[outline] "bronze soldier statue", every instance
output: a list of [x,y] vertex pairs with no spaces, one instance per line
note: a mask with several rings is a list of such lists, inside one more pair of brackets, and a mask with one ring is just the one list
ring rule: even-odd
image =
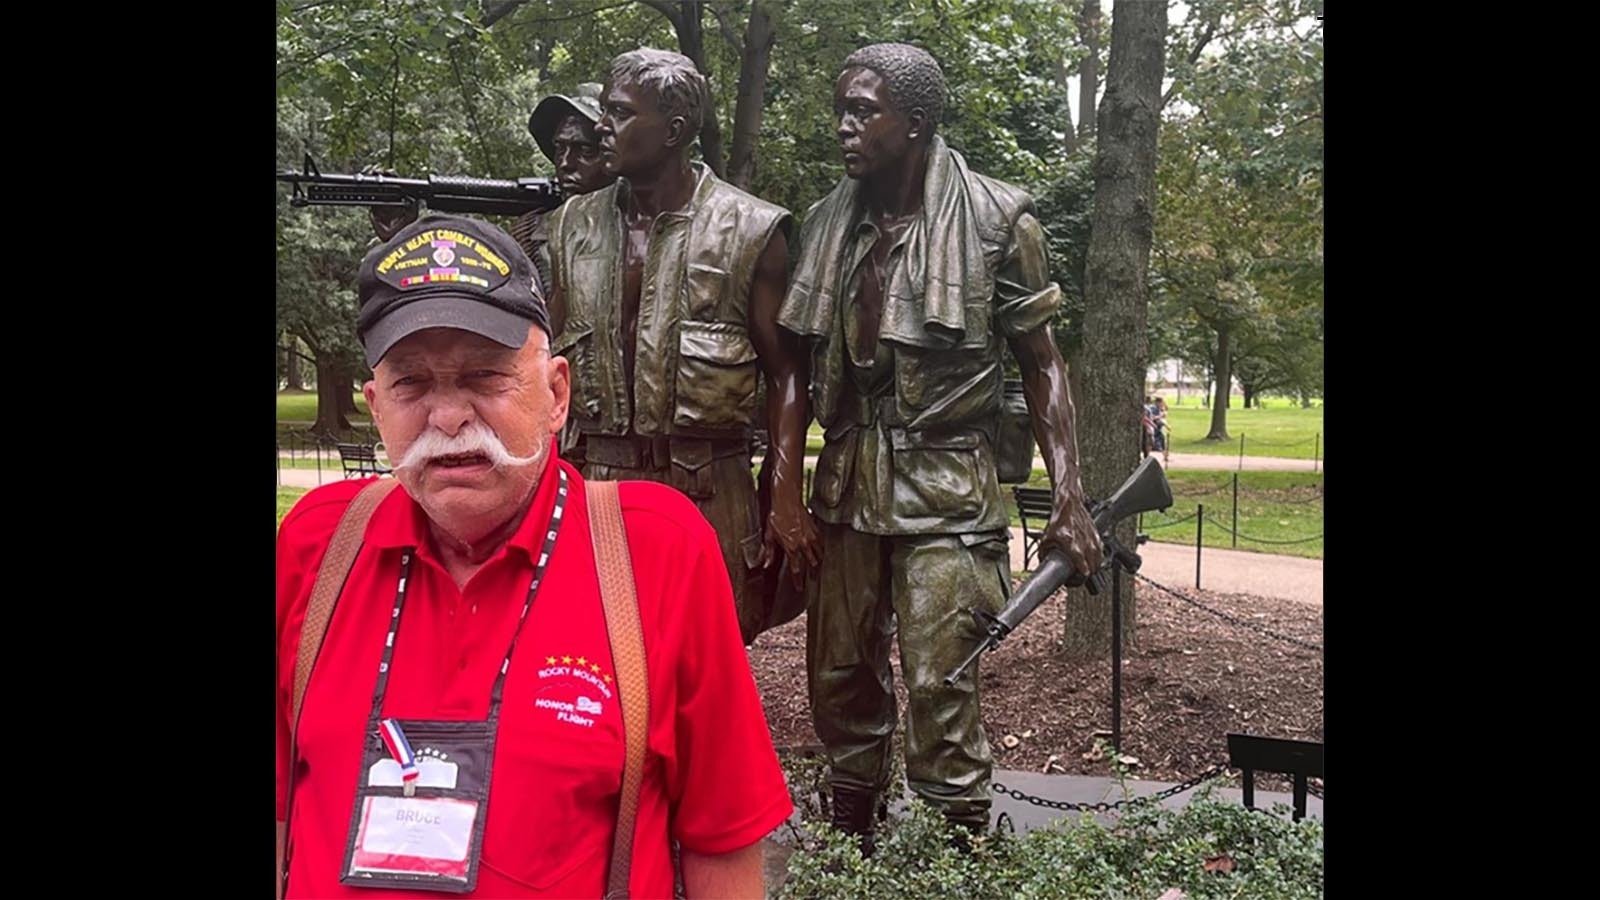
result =
[[830,757],[834,824],[862,836],[869,851],[874,815],[887,785],[891,739],[897,720],[889,641],[896,634],[908,696],[905,772],[911,789],[957,824],[980,830],[988,824],[992,759],[980,718],[975,666],[951,688],[942,679],[963,660],[977,633],[966,607],[998,612],[1009,593],[1008,519],[996,473],[996,435],[1001,416],[1006,345],[1020,366],[1032,428],[1054,484],[1055,511],[1042,543],[1061,549],[1080,573],[1098,568],[1103,551],[1084,504],[1066,370],[1049,328],[1061,291],[1049,278],[1043,230],[1024,190],[972,172],[936,132],[947,96],[942,70],[927,52],[904,44],[876,44],[852,53],[835,85],[837,133],[847,176],[805,216],[793,278],[778,321],[811,344],[810,392],[826,440],[814,474],[811,508],[821,523],[821,569],[808,605],[807,663],[812,718]]
[[[568,198],[593,192],[611,184],[616,177],[607,172],[600,157],[598,139],[593,126],[600,116],[599,99],[601,85],[594,83],[579,84],[571,96],[555,94],[542,98],[530,115],[528,129],[543,153],[553,164],[564,196]],[[550,267],[547,250],[547,212],[535,211],[522,214],[512,223],[509,232],[534,263],[540,277],[542,293],[550,292]],[[380,239],[386,241],[417,218],[417,209],[374,209],[370,211],[374,227]]]
[[[579,85],[571,96],[551,95],[541,99],[530,116],[528,129],[544,154],[553,164],[564,195],[568,198],[594,192],[611,184],[616,176],[607,172],[600,154],[599,139],[594,127],[600,116],[599,101],[601,85],[593,82]],[[548,251],[548,212],[533,212],[520,216],[509,231],[530,256],[539,272],[546,293],[550,293],[551,273]]]
[[[816,530],[800,496],[806,423],[806,351],[799,339],[776,326],[786,281],[789,212],[726,184],[688,154],[706,112],[707,84],[690,59],[676,53],[642,48],[616,57],[603,90],[597,133],[606,170],[619,179],[610,187],[569,201],[549,217],[554,352],[567,356],[573,370],[572,420],[584,477],[595,479],[645,479],[666,483],[692,498],[717,532],[732,583],[742,632],[747,644],[766,626],[768,616],[761,586],[764,565],[782,549],[798,577],[815,560]],[[767,392],[766,418],[775,455],[771,515],[762,523],[751,469],[750,434],[758,419],[758,379],[765,376]]]

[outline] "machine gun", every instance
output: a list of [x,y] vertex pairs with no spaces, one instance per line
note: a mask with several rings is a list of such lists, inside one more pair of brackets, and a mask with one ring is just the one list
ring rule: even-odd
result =
[[419,201],[438,212],[515,216],[534,211],[546,211],[558,207],[563,199],[559,183],[552,179],[530,177],[513,180],[484,179],[465,176],[430,175],[424,179],[403,178],[379,174],[323,174],[308,153],[304,158],[304,171],[281,171],[275,179],[292,185],[291,205],[296,207],[315,206],[342,206],[392,208],[410,208]]

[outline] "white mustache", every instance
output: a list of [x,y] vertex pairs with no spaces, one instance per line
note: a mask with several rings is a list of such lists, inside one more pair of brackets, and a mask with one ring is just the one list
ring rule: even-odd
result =
[[492,429],[480,422],[472,422],[452,437],[435,427],[430,427],[409,446],[400,461],[394,465],[396,469],[420,468],[439,457],[479,453],[484,454],[496,469],[533,465],[540,461],[549,447],[547,441],[532,456],[520,457],[512,455]]

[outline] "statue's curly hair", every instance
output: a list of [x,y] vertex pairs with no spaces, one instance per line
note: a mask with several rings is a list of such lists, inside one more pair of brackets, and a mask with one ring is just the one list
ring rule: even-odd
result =
[[920,106],[925,112],[931,126],[937,126],[942,120],[947,92],[947,87],[941,68],[935,59],[923,49],[903,43],[879,43],[858,49],[846,59],[842,71],[857,67],[867,68],[883,78],[896,109],[905,114]]

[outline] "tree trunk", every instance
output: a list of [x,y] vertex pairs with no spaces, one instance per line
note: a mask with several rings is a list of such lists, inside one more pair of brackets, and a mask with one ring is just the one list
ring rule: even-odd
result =
[[1218,337],[1216,358],[1213,363],[1215,375],[1215,401],[1211,404],[1212,414],[1210,429],[1204,440],[1226,441],[1231,440],[1226,429],[1226,414],[1229,405],[1232,381],[1231,369],[1230,330],[1229,326],[1223,325],[1216,328]]
[[[1106,498],[1138,464],[1142,417],[1142,389],[1147,367],[1148,264],[1153,235],[1157,142],[1167,14],[1166,3],[1117,0],[1113,13],[1107,89],[1098,110],[1094,208],[1086,268],[1082,382],[1085,394],[1079,400],[1079,449],[1085,490],[1090,498]],[[1093,597],[1081,588],[1068,594],[1063,652],[1071,659],[1100,658],[1110,650],[1110,590]],[[1124,646],[1132,647],[1136,606],[1132,579],[1124,576],[1121,594]],[[1130,519],[1118,530],[1118,538],[1133,548],[1135,522]]]
[[1079,124],[1079,136],[1084,139],[1094,136],[1096,129],[1096,99],[1098,91],[1101,13],[1099,0],[1084,0],[1079,21],[1080,32],[1084,44],[1088,52],[1080,69]]
[[300,366],[301,362],[296,341],[292,336],[287,336],[288,344],[286,348],[286,391],[291,392],[300,392],[304,390],[304,386]]
[[1250,384],[1243,384],[1242,408],[1248,409],[1253,408],[1259,408],[1259,402],[1256,398],[1256,392]]
[[757,155],[771,52],[775,36],[775,25],[769,0],[753,0],[741,51],[741,62],[736,101],[729,182],[748,192],[755,176]]
[[349,381],[340,379],[339,364],[325,355],[318,355],[316,359],[317,381],[317,418],[312,430],[316,434],[334,438],[350,428],[347,418],[342,413],[337,399],[341,390],[347,397],[349,393]]
[[1311,399],[1309,393],[1304,390],[1300,391],[1300,404],[1302,409],[1307,409],[1311,408]]
[[336,373],[339,391],[336,395],[341,419],[346,420],[351,416],[358,415],[359,411],[354,399],[354,381],[353,366],[346,362],[339,367]]
[[701,15],[703,4],[694,0],[680,0],[678,14],[672,17],[681,52],[692,60],[699,71],[708,78],[708,90],[704,102],[704,116],[699,138],[702,156],[705,162],[719,178],[724,177],[725,168],[720,125],[713,100],[714,92],[709,89],[710,72],[706,63]]

